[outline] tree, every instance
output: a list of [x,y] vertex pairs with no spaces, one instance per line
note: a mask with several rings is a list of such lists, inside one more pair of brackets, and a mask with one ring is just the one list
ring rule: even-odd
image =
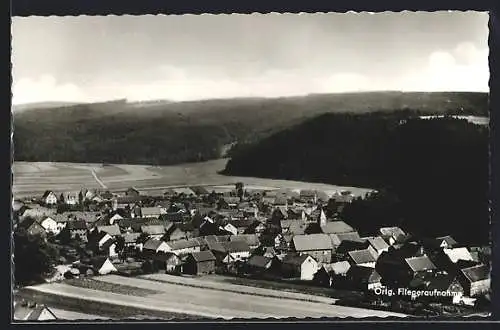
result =
[[15,280],[17,284],[24,285],[35,283],[39,283],[44,281],[43,277],[50,271],[53,264],[55,264],[59,257],[58,250],[37,236],[29,236],[23,228],[14,233],[14,270]]
[[118,236],[115,241],[116,247],[115,245],[115,250],[118,254],[122,260],[124,260],[125,240],[123,236]]
[[235,185],[237,195],[240,199],[240,201],[241,201],[244,195],[244,184],[241,182],[237,182]]

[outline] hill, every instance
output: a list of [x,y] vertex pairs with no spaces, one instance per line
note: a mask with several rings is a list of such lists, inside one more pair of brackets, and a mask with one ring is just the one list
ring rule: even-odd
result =
[[372,187],[384,192],[377,197],[367,201],[358,201],[344,211],[346,220],[366,234],[370,234],[380,226],[400,224],[417,234],[426,235],[440,235],[451,234],[464,243],[488,243],[489,224],[488,213],[488,128],[450,117],[423,120],[401,112],[392,113],[353,114],[325,114],[273,135],[256,143],[241,145],[235,150],[223,173],[233,175],[319,182],[351,186]]
[[425,93],[373,92],[361,93],[315,95],[271,99],[261,98],[248,98],[176,102],[166,101],[129,103],[125,100],[109,102],[48,107],[47,104],[36,107],[31,106],[23,111],[13,111],[15,161],[46,161],[144,164],[165,165],[219,158],[229,144],[236,142],[243,143],[254,142],[281,130],[323,113],[366,113],[383,110],[402,109],[414,109],[426,114],[445,113],[449,112],[482,115],[487,112],[487,93]]

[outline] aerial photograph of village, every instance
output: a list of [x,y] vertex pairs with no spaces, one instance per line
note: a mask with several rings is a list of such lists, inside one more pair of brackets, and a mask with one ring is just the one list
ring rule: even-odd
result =
[[491,255],[489,201],[488,16],[485,12],[436,12],[360,13],[137,16],[13,17],[12,22],[12,298],[12,322],[147,320],[218,320],[308,318],[348,319],[371,318],[421,320],[491,316]]

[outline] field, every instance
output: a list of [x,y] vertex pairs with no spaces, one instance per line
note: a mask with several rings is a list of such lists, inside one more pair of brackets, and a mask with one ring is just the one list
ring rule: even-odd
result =
[[196,185],[211,186],[218,186],[233,185],[241,180],[247,187],[274,188],[309,189],[321,190],[331,194],[338,190],[347,189],[351,190],[354,194],[359,195],[366,193],[368,189],[348,187],[341,187],[333,185],[314,183],[246,177],[225,176],[217,173],[225,167],[227,159],[219,159],[205,162],[168,166],[124,165],[62,163],[28,162],[14,162],[13,167],[13,193],[15,197],[24,197],[43,194],[45,190],[52,190],[56,192],[73,191],[78,191],[82,188],[93,188],[118,192],[133,186],[144,191],[160,191],[168,187]]
[[[323,297],[310,297],[309,301],[302,299],[307,295],[238,285],[214,282],[196,278],[184,278],[161,274],[134,278],[111,275],[96,277],[86,285],[75,285],[75,282],[43,284],[22,289],[23,296],[35,295],[39,302],[52,303],[58,309],[69,310],[81,305],[79,312],[96,314],[97,305],[105,316],[120,318],[129,318],[138,315],[146,315],[150,317],[166,317],[219,318],[227,319],[238,318],[268,318],[309,317],[313,318],[332,317],[405,317],[401,314],[334,305],[334,300]],[[116,286],[133,287],[140,290],[149,290],[149,294],[142,296],[130,294],[116,293]]]

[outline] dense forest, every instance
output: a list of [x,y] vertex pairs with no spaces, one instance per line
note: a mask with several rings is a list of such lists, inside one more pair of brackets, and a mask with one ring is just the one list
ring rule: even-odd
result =
[[372,92],[365,93],[331,94],[270,99],[260,98],[249,98],[178,102],[163,101],[130,103],[125,100],[110,102],[78,105],[50,103],[20,106],[14,109],[14,158],[18,161],[49,161],[144,164],[165,165],[219,158],[227,145],[238,141],[240,145],[257,142],[282,130],[324,113],[370,113],[377,110],[408,109],[417,109],[423,114],[434,114],[436,108],[441,113],[451,113],[487,115],[487,93],[426,93]]
[[451,118],[423,120],[406,111],[389,113],[353,114],[325,114],[296,126],[277,133],[257,143],[239,145],[234,151],[223,173],[231,175],[251,176],[321,182],[343,185],[375,188],[382,192],[364,201],[356,201],[344,210],[343,216],[346,221],[357,227],[365,234],[373,233],[378,227],[399,224],[416,235],[440,235],[451,234],[464,243],[473,244],[488,243],[489,226],[488,205],[488,127],[475,125],[463,120]]

